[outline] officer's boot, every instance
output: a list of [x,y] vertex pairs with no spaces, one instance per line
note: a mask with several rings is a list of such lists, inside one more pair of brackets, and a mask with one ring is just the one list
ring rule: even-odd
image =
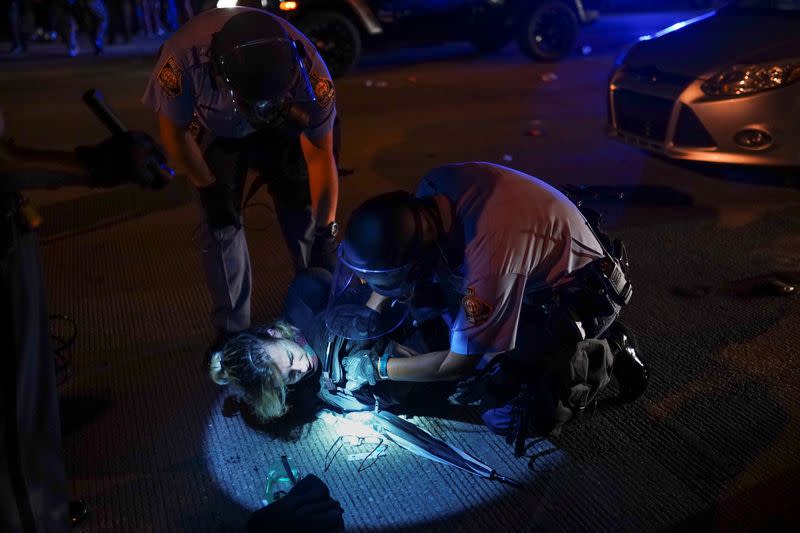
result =
[[619,392],[618,399],[623,402],[633,402],[641,396],[647,387],[649,376],[648,369],[641,357],[634,337],[625,325],[618,321],[609,327],[605,337],[608,342],[614,357],[612,374],[617,380]]

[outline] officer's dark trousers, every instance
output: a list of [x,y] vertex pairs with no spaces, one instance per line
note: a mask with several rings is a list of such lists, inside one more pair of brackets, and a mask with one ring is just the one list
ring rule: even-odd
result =
[[[243,139],[229,139],[219,138],[213,141],[204,152],[206,162],[217,180],[223,181],[239,212],[239,226],[211,227],[208,223],[208,213],[202,226],[200,242],[203,265],[213,304],[211,319],[218,331],[235,332],[250,327],[251,287],[252,281],[250,259],[244,228],[241,223],[241,207],[247,170],[255,169],[266,183],[274,203],[276,217],[296,271],[307,268],[313,237],[314,223],[312,215],[308,173],[298,136],[289,137],[271,132],[257,132]],[[280,245],[273,242],[265,244],[277,251]]]
[[[555,365],[574,354],[577,343],[587,338],[598,338],[616,318],[620,309],[617,305],[607,313],[594,313],[589,310],[579,310],[580,305],[548,296],[539,301],[523,305],[518,326],[517,339],[514,350],[502,355],[502,362],[494,367],[487,382],[487,389],[480,406],[481,416],[488,428],[500,435],[506,435],[513,429],[515,404],[521,387],[524,383],[531,391],[529,418],[532,427],[528,428],[532,434],[547,435],[556,423],[555,415],[558,401],[555,392],[559,386],[557,374],[552,371]],[[577,297],[582,301],[579,293]]]
[[30,531],[53,532],[69,531],[65,469],[63,462],[53,354],[48,333],[48,319],[39,252],[35,234],[20,232],[16,225],[10,228],[5,217],[0,222],[4,243],[10,235],[14,245],[8,253],[5,244],[0,251],[0,318],[3,369],[0,373],[0,447],[0,532]]

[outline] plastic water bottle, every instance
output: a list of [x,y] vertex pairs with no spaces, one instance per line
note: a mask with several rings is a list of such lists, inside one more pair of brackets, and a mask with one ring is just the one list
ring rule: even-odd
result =
[[273,462],[270,466],[267,477],[266,492],[266,501],[268,504],[276,501],[286,495],[300,479],[300,470],[292,466],[290,457],[285,456],[281,456],[281,458]]

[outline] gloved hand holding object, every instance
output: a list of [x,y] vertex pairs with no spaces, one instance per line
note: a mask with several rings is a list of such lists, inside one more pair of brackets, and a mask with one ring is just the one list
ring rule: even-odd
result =
[[162,188],[168,184],[171,178],[171,170],[166,166],[167,160],[163,151],[150,135],[142,132],[126,132],[113,135],[95,146],[78,146],[75,151],[77,157],[89,172],[89,185],[95,187],[110,187],[128,183],[137,184],[146,188]]
[[345,371],[347,381],[344,389],[351,392],[360,388],[366,384],[375,385],[378,378],[373,360],[378,356],[369,350],[359,350],[342,359],[342,365]]
[[247,522],[247,532],[252,533],[263,533],[272,531],[335,532],[344,530],[343,510],[339,502],[332,498],[326,485],[316,475],[310,474],[301,479],[285,496],[252,514]]

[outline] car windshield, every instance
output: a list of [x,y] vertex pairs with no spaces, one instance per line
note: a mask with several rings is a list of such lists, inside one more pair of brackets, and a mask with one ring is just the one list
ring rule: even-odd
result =
[[760,10],[783,11],[800,11],[800,0],[734,0],[728,5],[732,8],[746,10],[755,9]]

